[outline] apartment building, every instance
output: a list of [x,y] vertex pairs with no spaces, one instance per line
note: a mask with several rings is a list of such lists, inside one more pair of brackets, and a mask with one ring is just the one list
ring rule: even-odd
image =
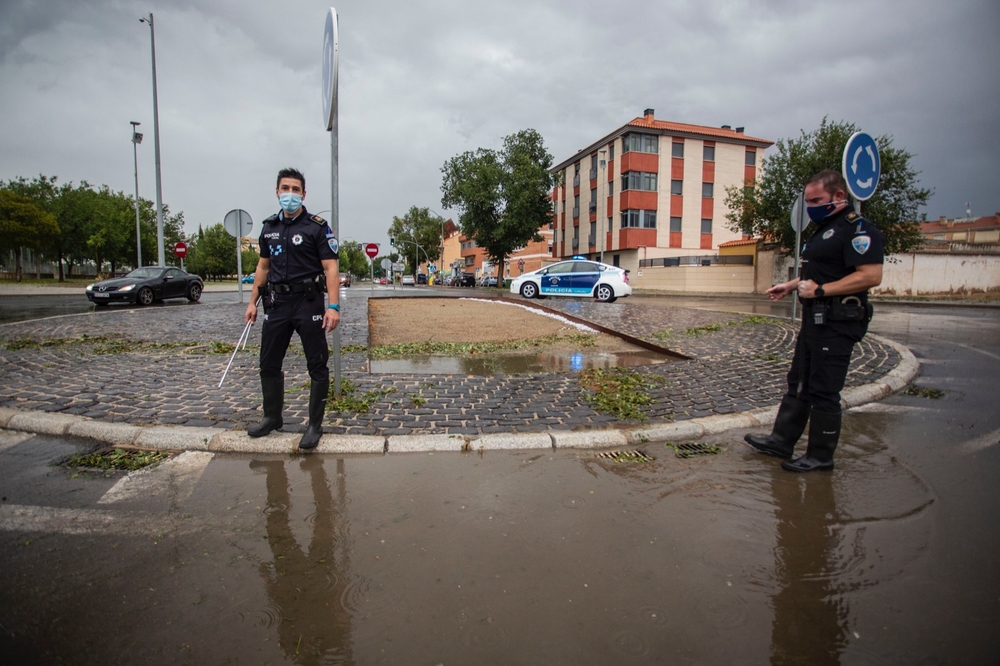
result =
[[552,256],[559,259],[580,255],[636,271],[642,259],[712,254],[723,243],[744,238],[740,233],[726,229],[726,187],[754,185],[765,151],[774,142],[745,135],[743,127],[712,127],[657,120],[652,109],[646,109],[643,116],[636,118],[553,167],[559,183],[553,190],[554,233]]

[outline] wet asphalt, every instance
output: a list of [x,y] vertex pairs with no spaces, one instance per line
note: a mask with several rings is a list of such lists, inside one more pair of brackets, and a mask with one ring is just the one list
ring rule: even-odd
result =
[[[589,452],[411,454],[383,456],[240,456],[192,452],[130,480],[76,473],[55,463],[90,443],[0,431],[0,661],[7,663],[572,664],[649,663],[982,664],[1000,660],[1000,570],[995,566],[1000,506],[994,483],[1000,469],[1000,416],[995,406],[1000,374],[1000,313],[996,310],[891,307],[880,311],[872,330],[908,346],[923,364],[916,385],[944,392],[939,399],[900,394],[848,412],[834,473],[797,476],[781,471],[776,460],[751,452],[738,430],[703,441],[721,448],[719,454],[681,459],[665,444],[641,447],[652,462],[619,464]],[[707,308],[728,307],[723,300],[705,300]]]

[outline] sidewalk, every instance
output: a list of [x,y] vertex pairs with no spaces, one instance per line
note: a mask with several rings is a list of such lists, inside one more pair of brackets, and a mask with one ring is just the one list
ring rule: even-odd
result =
[[[547,299],[545,306],[687,356],[691,359],[644,368],[665,378],[665,386],[652,392],[655,400],[647,421],[625,421],[594,411],[584,399],[575,372],[504,376],[370,374],[363,352],[342,355],[342,375],[347,386],[372,399],[367,413],[328,413],[320,452],[356,452],[621,447],[653,441],[685,441],[736,428],[767,427],[773,420],[793,349],[795,328],[785,320],[750,321],[737,314],[662,306],[641,297],[611,304]],[[238,354],[223,389],[216,388],[230,354],[214,352],[213,341],[236,341],[242,330],[243,304],[202,304],[183,308],[183,318],[176,308],[114,310],[0,326],[0,427],[50,434],[89,437],[113,444],[163,448],[271,452],[292,452],[305,425],[309,381],[299,343],[295,338],[286,360],[285,433],[250,440],[244,429],[261,418],[255,344],[259,342],[259,326],[252,329],[249,348]],[[856,349],[843,396],[847,407],[863,404],[902,388],[917,374],[918,364],[908,349],[870,335]],[[358,306],[343,312],[341,345],[367,345],[367,299],[358,299]]]

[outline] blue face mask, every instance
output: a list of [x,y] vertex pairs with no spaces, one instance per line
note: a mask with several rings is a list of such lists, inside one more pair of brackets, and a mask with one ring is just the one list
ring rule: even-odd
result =
[[834,201],[829,203],[813,206],[807,206],[807,213],[810,220],[814,222],[818,222],[829,216],[839,204],[846,203],[845,201]]
[[294,213],[300,209],[302,205],[302,196],[298,194],[289,192],[279,194],[279,204],[284,211],[289,214]]

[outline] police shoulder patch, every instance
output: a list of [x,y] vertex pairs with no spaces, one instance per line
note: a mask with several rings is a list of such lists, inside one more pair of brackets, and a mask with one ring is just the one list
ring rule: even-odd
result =
[[327,242],[332,252],[337,253],[339,249],[339,244],[336,238],[331,234],[327,234]]
[[859,236],[855,236],[851,242],[853,249],[859,254],[864,254],[869,248],[871,244],[871,238],[867,235],[863,235]]

